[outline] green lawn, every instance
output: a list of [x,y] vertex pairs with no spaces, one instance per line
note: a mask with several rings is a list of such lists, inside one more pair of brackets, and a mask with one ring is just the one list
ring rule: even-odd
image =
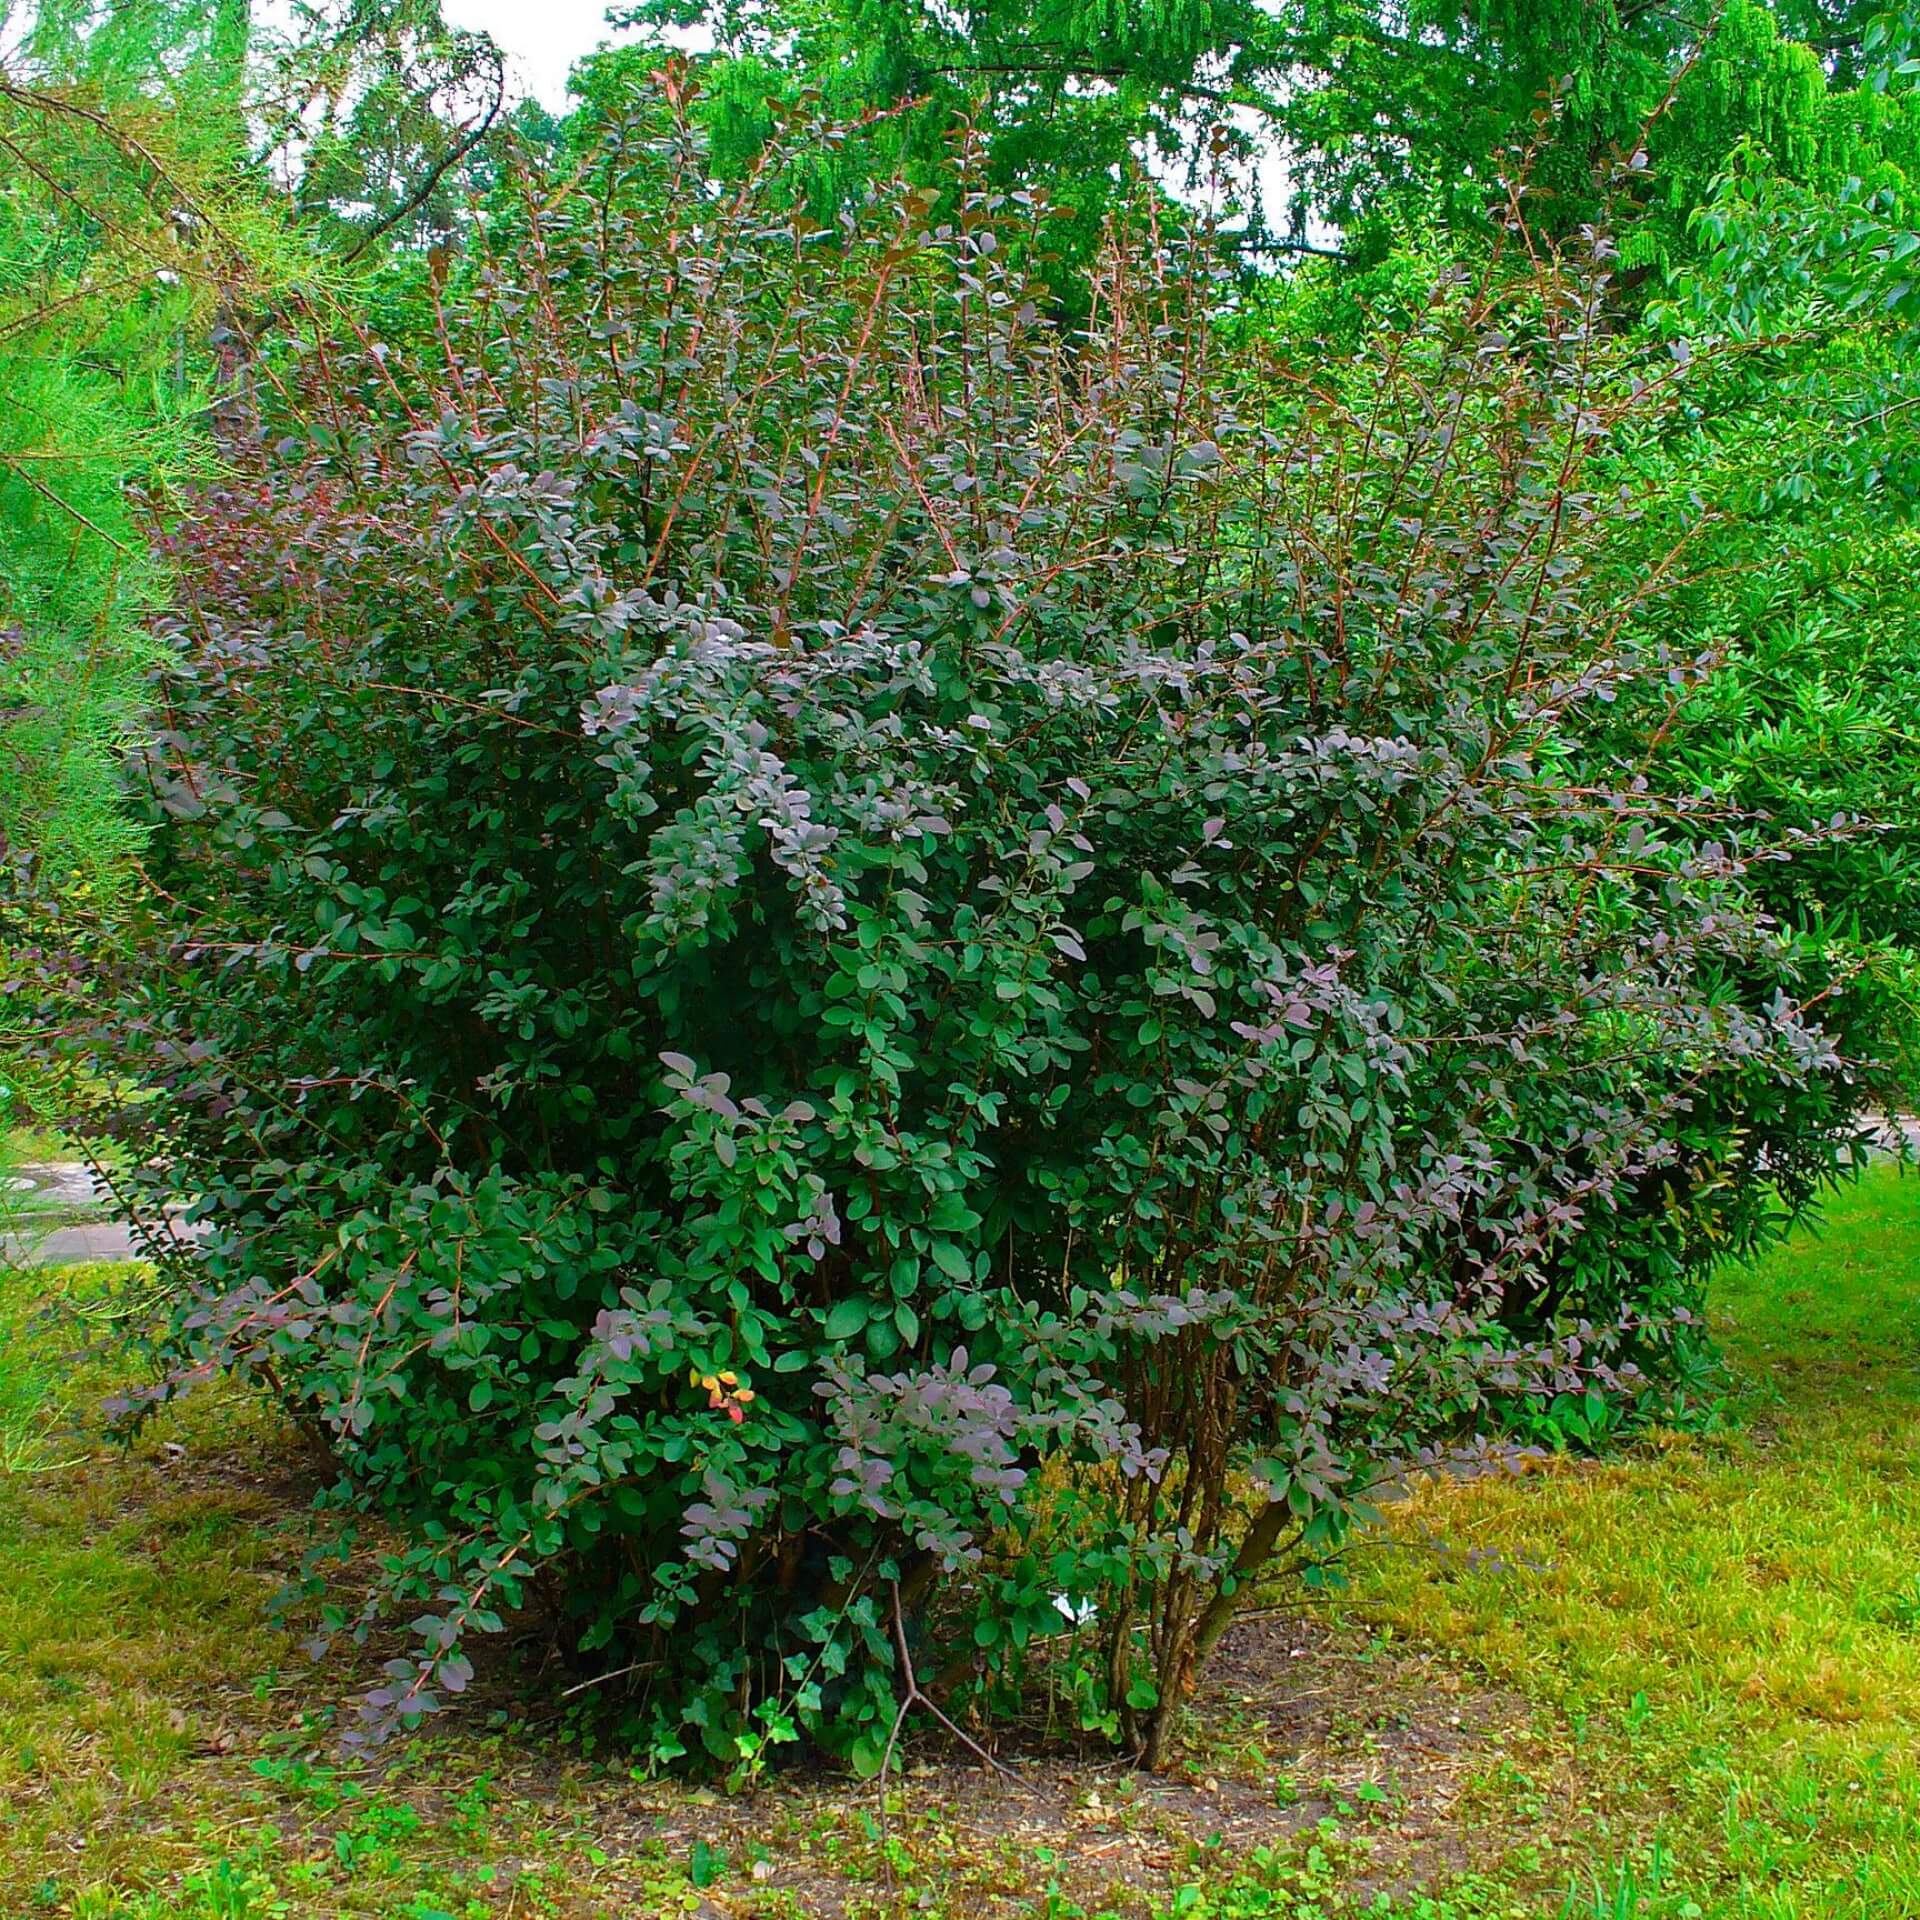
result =
[[1643,1859],[1659,1843],[1668,1893],[1640,1911],[1737,1916],[1851,1916],[1906,1920],[1920,1914],[1920,1208],[1920,1180],[1883,1169],[1831,1205],[1824,1228],[1722,1282],[1714,1319],[1744,1389],[1731,1430],[1710,1440],[1674,1440],[1609,1466],[1569,1463],[1529,1480],[1429,1493],[1401,1524],[1428,1523],[1462,1549],[1491,1548],[1514,1570],[1471,1570],[1460,1556],[1370,1553],[1361,1562],[1349,1606],[1370,1621],[1445,1648],[1495,1684],[1523,1691],[1554,1735],[1551,1817],[1590,1837],[1595,1854]]
[[512,1664],[481,1685],[462,1716],[365,1764],[342,1759],[332,1726],[357,1677],[350,1667],[308,1668],[265,1606],[304,1548],[315,1473],[268,1412],[229,1388],[166,1414],[124,1455],[93,1433],[91,1410],[128,1368],[115,1340],[131,1275],[83,1268],[0,1279],[0,1914],[169,1920],[540,1915],[1178,1915],[1183,1920],[1309,1920],[1355,1910],[1462,1920],[1517,1916],[1829,1916],[1906,1920],[1920,1909],[1920,1182],[1885,1170],[1836,1202],[1823,1230],[1724,1282],[1716,1315],[1741,1388],[1722,1432],[1664,1437],[1615,1464],[1564,1462],[1520,1480],[1431,1488],[1394,1512],[1393,1535],[1356,1554],[1351,1588],[1317,1615],[1254,1627],[1201,1715],[1184,1776],[1148,1784],[1087,1757],[1032,1758],[1010,1789],[933,1750],[919,1756],[882,1822],[872,1789],[808,1775],[738,1803],[674,1783],[634,1780],[619,1758],[592,1751],[590,1721],[520,1722]]

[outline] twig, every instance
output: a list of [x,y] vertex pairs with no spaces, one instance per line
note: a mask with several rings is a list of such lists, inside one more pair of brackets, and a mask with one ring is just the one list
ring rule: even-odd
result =
[[1024,1788],[1025,1782],[959,1726],[919,1686],[905,1631],[898,1582],[890,1582],[894,1639],[905,1689],[885,1747],[876,1780],[883,1859],[890,1887],[894,1881],[887,1808],[886,1785],[893,1758],[907,1716],[916,1704],[924,1707],[987,1767]]
[[565,1699],[646,1668],[657,1665],[658,1661],[635,1661],[624,1666],[593,1677],[563,1690],[559,1697]]
[[1291,237],[1244,235],[1228,235],[1223,237],[1235,241],[1237,251],[1252,253],[1282,252],[1351,262],[1355,256],[1345,250]]
[[490,132],[507,99],[506,75],[496,49],[493,78],[493,96],[480,119],[429,171],[413,192],[397,207],[371,225],[345,254],[343,264],[351,264],[377,239],[420,210],[429,201],[447,171],[467,158]]

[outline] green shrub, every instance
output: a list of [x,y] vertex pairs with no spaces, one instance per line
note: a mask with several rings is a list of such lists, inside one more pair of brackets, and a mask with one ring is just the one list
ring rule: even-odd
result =
[[264,355],[258,428],[173,544],[185,580],[150,781],[167,941],[129,987],[117,1070],[167,1101],[166,1181],[198,1199],[209,1233],[183,1284],[174,1342],[183,1375],[218,1364],[260,1377],[334,1448],[341,1498],[411,1530],[388,1584],[421,1642],[368,1704],[380,1725],[468,1683],[467,1639],[544,1591],[652,1754],[745,1764],[803,1734],[874,1769],[916,1699],[1002,1705],[1043,1681],[1155,1761],[1244,1583],[1273,1562],[1322,1562],[1381,1477],[1491,1438],[1514,1403],[1641,1396],[1683,1346],[1707,1223],[1729,1219],[1728,1136],[1691,1124],[1695,1099],[1817,1082],[1839,1067],[1745,881],[1765,834],[1659,796],[1611,742],[1703,671],[1661,640],[1659,581],[1620,573],[1585,463],[1664,393],[1591,327],[1604,278],[1442,285],[1417,331],[1385,342],[1347,398],[1295,367],[1220,363],[1212,321],[1226,290],[1166,235],[1118,227],[1093,283],[1087,330],[1062,332],[1010,262],[1044,255],[1047,209],[961,189],[958,223],[927,232],[911,190],[822,233],[791,212],[780,150],[745,188],[713,186],[674,84],[555,172],[509,182],[410,353],[349,329]]

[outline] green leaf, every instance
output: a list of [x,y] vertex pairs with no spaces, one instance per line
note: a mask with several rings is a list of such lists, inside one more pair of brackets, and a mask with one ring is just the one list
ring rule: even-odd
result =
[[964,1284],[972,1280],[972,1265],[966,1253],[952,1241],[937,1240],[932,1243],[930,1253],[934,1264],[951,1279]]
[[870,1314],[870,1303],[863,1297],[850,1297],[837,1302],[826,1316],[825,1329],[827,1337],[834,1340],[849,1340],[857,1336],[867,1324]]
[[695,1888],[704,1889],[713,1885],[726,1870],[726,1857],[716,1850],[703,1838],[696,1838],[691,1849],[689,1868],[689,1876]]

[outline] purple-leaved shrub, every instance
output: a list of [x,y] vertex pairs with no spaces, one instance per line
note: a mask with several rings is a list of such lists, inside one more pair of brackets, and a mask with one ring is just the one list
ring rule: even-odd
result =
[[1617,456],[1687,385],[1605,333],[1605,259],[1542,263],[1509,246],[1339,377],[1224,345],[1233,293],[1200,240],[1118,221],[1072,329],[1025,272],[1046,253],[1047,207],[973,191],[960,156],[951,220],[906,187],[818,229],[791,188],[804,130],[740,184],[715,181],[676,76],[591,143],[509,180],[411,331],[318,322],[259,354],[229,474],[170,536],[181,578],[161,736],[146,759],[166,944],[128,990],[115,1083],[166,1096],[165,1182],[196,1199],[208,1231],[178,1287],[173,1353],[263,1380],[333,1451],[342,1500],[406,1531],[387,1590],[418,1638],[367,1709],[388,1724],[467,1684],[469,1643],[539,1591],[651,1754],[745,1766],[802,1737],[876,1768],[909,1692],[991,1712],[1044,1685],[1152,1763],[1247,1584],[1330,1556],[1383,1476],[1497,1443],[1549,1402],[1594,1421],[1646,1400],[1684,1361],[1702,1264],[1759,1218],[1734,1114],[1843,1072],[1817,1014],[1833,991],[1754,906],[1749,865],[1791,853],[1758,822],[1650,784],[1651,753],[1712,667],[1663,633],[1664,570],[1618,566],[1612,529],[1637,508]]

